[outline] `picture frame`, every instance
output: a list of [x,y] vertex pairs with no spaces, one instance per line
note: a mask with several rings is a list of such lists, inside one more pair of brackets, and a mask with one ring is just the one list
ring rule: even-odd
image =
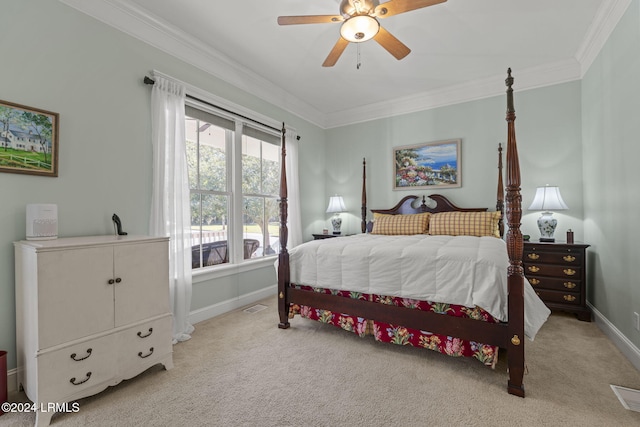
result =
[[398,147],[393,148],[394,173],[393,182],[393,190],[436,189],[461,187],[461,158],[460,153],[461,139],[451,139],[439,141]]
[[0,100],[0,172],[47,176],[52,177],[58,177],[58,136],[59,114],[57,113]]

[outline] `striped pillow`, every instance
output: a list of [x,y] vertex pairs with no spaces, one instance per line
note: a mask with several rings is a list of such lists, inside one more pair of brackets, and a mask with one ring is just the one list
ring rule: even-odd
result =
[[427,233],[429,221],[430,213],[426,213],[402,215],[400,214],[394,215],[374,213],[374,219],[373,228],[370,234],[391,235],[408,235],[423,234]]
[[499,221],[501,217],[501,212],[497,211],[493,212],[459,212],[443,212],[432,215],[429,226],[429,235],[436,235],[469,236],[475,236],[479,237],[486,236],[491,236],[500,238],[499,229]]

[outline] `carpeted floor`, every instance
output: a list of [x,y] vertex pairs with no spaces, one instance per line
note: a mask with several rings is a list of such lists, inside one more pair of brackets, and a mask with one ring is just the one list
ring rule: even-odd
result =
[[[174,369],[166,371],[157,366],[96,396],[81,400],[79,413],[55,414],[52,420],[52,426],[450,426],[640,426],[640,413],[624,409],[610,388],[610,383],[640,390],[640,374],[600,331],[594,323],[580,322],[571,314],[553,314],[538,334],[535,342],[526,341],[528,373],[525,377],[526,399],[507,395],[504,353],[494,371],[473,360],[449,357],[428,350],[378,343],[371,338],[361,338],[333,327],[297,317],[289,330],[277,329],[276,297],[259,302],[269,308],[253,313],[238,310],[198,324],[191,340],[174,346]],[[35,414],[9,414],[0,417],[0,426],[33,426]],[[10,395],[12,401],[25,400],[24,393]]]

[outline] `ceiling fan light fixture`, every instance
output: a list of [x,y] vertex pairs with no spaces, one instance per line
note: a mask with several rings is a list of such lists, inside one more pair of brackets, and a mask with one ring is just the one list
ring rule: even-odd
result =
[[374,17],[367,15],[356,15],[346,20],[342,25],[340,31],[341,36],[347,41],[357,43],[366,41],[372,39],[378,32],[380,28],[380,24]]

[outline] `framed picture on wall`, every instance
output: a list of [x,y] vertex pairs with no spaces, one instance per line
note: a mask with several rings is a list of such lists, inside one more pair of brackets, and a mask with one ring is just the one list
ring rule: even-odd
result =
[[0,172],[17,173],[58,177],[58,128],[59,114],[0,100]]
[[447,140],[414,145],[397,147],[393,149],[394,169],[394,190],[404,190],[446,188],[461,187],[461,176],[460,149],[461,139]]

